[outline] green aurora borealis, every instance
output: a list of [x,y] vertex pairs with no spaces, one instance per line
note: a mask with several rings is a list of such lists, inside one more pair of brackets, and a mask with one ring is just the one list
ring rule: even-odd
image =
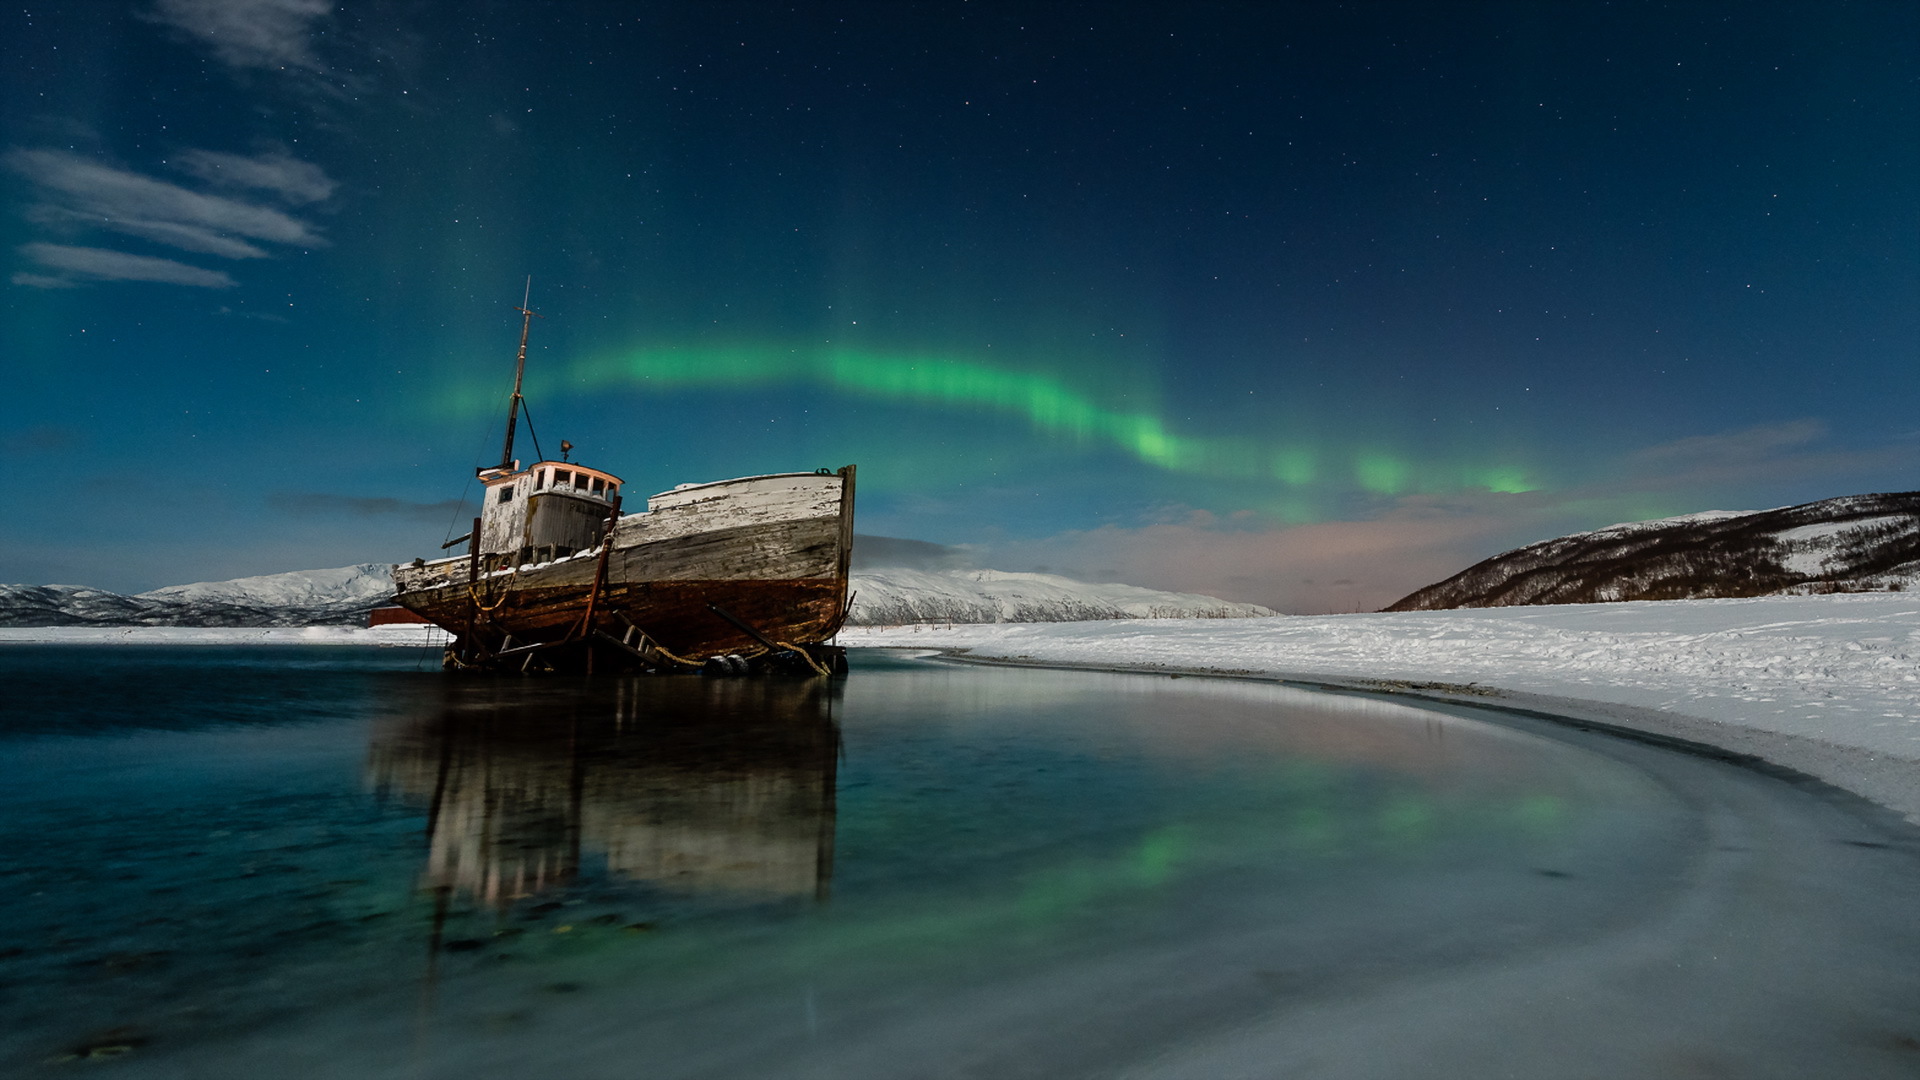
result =
[[[1491,463],[1460,464],[1420,461],[1392,450],[1334,449],[1274,441],[1179,433],[1157,412],[1102,403],[1100,390],[1044,374],[967,359],[828,348],[801,348],[767,345],[704,349],[653,348],[592,356],[550,376],[534,375],[533,389],[554,401],[624,391],[639,397],[671,391],[760,390],[799,387],[945,412],[992,414],[1019,422],[1036,437],[1082,449],[1097,447],[1117,450],[1139,464],[1167,472],[1274,484],[1289,488],[1352,489],[1383,496],[1468,490],[1513,493],[1535,490],[1524,467]],[[456,418],[493,417],[502,407],[498,387],[478,381],[443,388],[435,403]]]
[[[426,554],[446,535],[473,467],[497,453],[524,279],[534,280],[528,395],[537,434],[649,491],[725,476],[859,463],[861,532],[962,546],[977,565],[1050,569],[1314,611],[1375,606],[1508,546],[1621,520],[1911,487],[1920,459],[1913,366],[1920,349],[1919,9],[1864,4],[1809,17],[1794,4],[1357,6],[943,3],[645,5],[304,7],[236,37],[148,0],[0,15],[5,60],[0,247],[12,257],[3,323],[16,403],[4,434],[18,467],[115,498],[25,504],[0,527],[0,580],[136,587]],[[125,529],[129,477],[169,510]]]

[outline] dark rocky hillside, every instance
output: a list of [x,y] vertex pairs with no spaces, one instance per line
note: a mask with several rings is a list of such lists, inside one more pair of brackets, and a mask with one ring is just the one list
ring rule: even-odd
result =
[[1920,588],[1920,492],[1849,496],[1767,511],[1738,513],[1712,512],[1656,521],[1624,524],[1536,543],[1489,558],[1446,580],[1417,590],[1384,610],[1405,611],[1518,605],[1758,596],[1771,594],[1882,591]]

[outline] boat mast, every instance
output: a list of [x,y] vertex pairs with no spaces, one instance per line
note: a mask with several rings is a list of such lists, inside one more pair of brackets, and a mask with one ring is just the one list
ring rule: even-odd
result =
[[518,352],[513,393],[511,398],[502,457],[499,467],[502,471],[511,471],[513,464],[512,454],[518,413],[523,399],[521,391],[524,372],[528,337],[531,319],[537,315],[526,306],[530,298],[530,275],[527,280],[523,304],[515,309],[523,314],[523,327]]

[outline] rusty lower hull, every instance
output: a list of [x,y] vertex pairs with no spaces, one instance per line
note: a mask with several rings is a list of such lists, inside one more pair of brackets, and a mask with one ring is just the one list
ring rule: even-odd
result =
[[[818,646],[838,630],[843,617],[840,587],[832,580],[721,580],[623,583],[606,585],[589,616],[587,599],[577,587],[522,583],[489,597],[482,588],[467,598],[464,588],[435,590],[445,595],[400,597],[401,604],[457,635],[449,651],[449,665],[554,670],[600,667],[694,668],[710,656],[736,654],[753,657],[769,652],[765,644],[726,618],[729,614],[780,646]],[[564,653],[543,646],[578,645]]]

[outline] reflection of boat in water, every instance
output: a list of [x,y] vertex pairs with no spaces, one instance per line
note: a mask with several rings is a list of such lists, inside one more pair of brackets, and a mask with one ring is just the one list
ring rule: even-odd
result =
[[379,789],[428,807],[430,840],[426,884],[499,905],[574,881],[585,867],[604,865],[608,876],[683,894],[724,892],[745,897],[824,897],[831,875],[838,731],[829,711],[837,686],[826,680],[627,679],[561,694],[537,683],[454,684],[439,710],[412,719],[376,737],[370,749],[368,776]]
[[843,651],[828,643],[847,617],[856,468],[762,475],[678,487],[649,497],[644,512],[622,513],[621,478],[565,458],[522,464],[513,454],[531,312],[523,306],[523,331],[500,464],[478,470],[483,502],[464,555],[394,567],[397,612],[375,612],[378,621],[425,620],[456,635],[446,654],[449,666],[526,670],[623,666],[663,670],[698,668],[710,657],[734,657],[735,669],[768,668],[803,674],[846,670]]

